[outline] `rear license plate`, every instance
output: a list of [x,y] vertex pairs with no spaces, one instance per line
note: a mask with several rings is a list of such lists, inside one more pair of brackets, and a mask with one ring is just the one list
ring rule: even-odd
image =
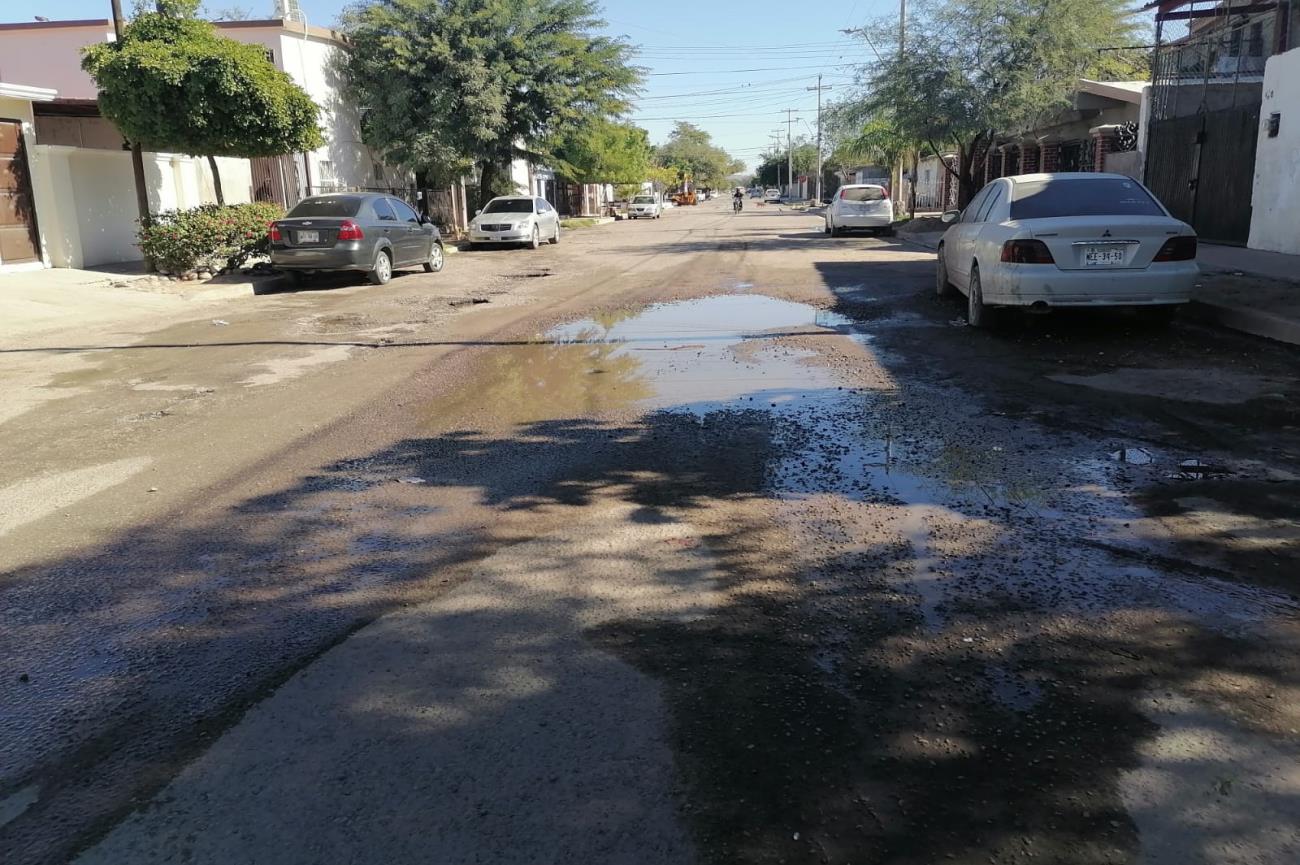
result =
[[1084,263],[1086,267],[1101,267],[1121,265],[1125,262],[1125,251],[1119,248],[1109,247],[1087,247],[1084,251]]
[[320,238],[318,231],[299,231],[297,234],[297,241],[300,243],[318,243]]

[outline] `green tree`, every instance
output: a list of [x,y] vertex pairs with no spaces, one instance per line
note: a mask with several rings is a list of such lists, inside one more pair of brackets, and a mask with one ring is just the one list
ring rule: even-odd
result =
[[[776,186],[791,182],[787,176],[790,162],[788,149],[780,148],[765,152],[760,158],[760,162],[756,176],[757,182],[764,186]],[[817,150],[815,144],[804,139],[797,139],[793,146],[793,168],[795,177],[814,174],[817,166]]]
[[709,133],[690,123],[677,122],[667,142],[655,149],[655,162],[660,166],[677,170],[681,174],[688,175],[697,186],[715,188],[727,186],[727,176],[744,170],[744,163],[731,157],[726,151],[713,144]]
[[907,50],[882,59],[866,72],[866,92],[856,109],[863,118],[884,117],[901,139],[924,143],[931,152],[950,146],[960,154],[956,175],[962,206],[974,195],[972,157],[998,134],[1027,130],[1067,105],[1076,78],[1144,78],[1144,57],[1140,53],[1111,50],[1140,42],[1139,23],[1128,8],[1128,0],[932,0],[917,8],[909,22]]
[[209,157],[218,203],[225,203],[215,156],[262,157],[314,149],[323,142],[317,122],[318,109],[309,96],[268,60],[264,48],[223,38],[211,24],[196,18],[197,0],[158,0],[152,13],[139,7],[139,14],[127,25],[121,41],[96,44],[83,50],[82,67],[93,77],[99,89],[99,108],[130,141],[154,149]]
[[648,179],[652,151],[646,130],[630,124],[597,119],[572,130],[549,151],[547,162],[568,179],[581,183],[639,184]]
[[515,158],[544,160],[547,147],[593,119],[623,113],[641,78],[640,70],[630,64],[632,49],[626,42],[594,33],[602,24],[594,0],[366,0],[346,11],[342,23],[352,45],[346,65],[348,88],[358,104],[365,107],[364,138],[389,161],[415,170],[427,184],[450,181],[478,166],[482,200],[510,190],[508,167]]

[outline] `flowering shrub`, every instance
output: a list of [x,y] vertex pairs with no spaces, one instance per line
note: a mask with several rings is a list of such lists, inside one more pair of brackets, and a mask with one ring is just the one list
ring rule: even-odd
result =
[[239,268],[252,257],[267,253],[269,223],[284,215],[279,205],[264,203],[229,205],[204,205],[186,210],[162,212],[154,216],[152,224],[139,229],[138,240],[142,253],[163,273],[180,275],[200,270],[208,270],[215,273]]

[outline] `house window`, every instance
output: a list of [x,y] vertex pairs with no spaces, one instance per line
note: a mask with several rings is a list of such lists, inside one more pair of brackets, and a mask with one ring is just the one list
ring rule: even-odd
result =
[[1264,53],[1263,22],[1256,21],[1250,25],[1249,50],[1249,56],[1254,57],[1262,57]]

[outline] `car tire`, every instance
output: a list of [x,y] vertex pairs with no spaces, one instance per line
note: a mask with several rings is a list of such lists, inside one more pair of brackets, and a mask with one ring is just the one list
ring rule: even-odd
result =
[[943,247],[941,244],[937,250],[936,269],[936,293],[939,298],[944,299],[950,298],[954,292],[954,287],[949,278]]
[[426,273],[434,273],[441,272],[445,264],[445,251],[441,241],[434,241],[429,258],[423,263],[423,267]]
[[988,329],[995,326],[996,311],[984,304],[982,296],[982,285],[978,265],[973,265],[971,271],[967,293],[967,319],[969,326],[977,328]]
[[375,285],[386,285],[392,280],[392,260],[388,251],[382,249],[377,252],[373,267],[367,276],[369,281]]
[[561,229],[557,221],[557,223],[555,227],[553,236],[550,238],[549,242],[551,245],[555,245],[559,244],[560,240]]
[[539,249],[541,244],[540,233],[540,229],[535,223],[532,230],[531,238],[528,244],[534,250]]

